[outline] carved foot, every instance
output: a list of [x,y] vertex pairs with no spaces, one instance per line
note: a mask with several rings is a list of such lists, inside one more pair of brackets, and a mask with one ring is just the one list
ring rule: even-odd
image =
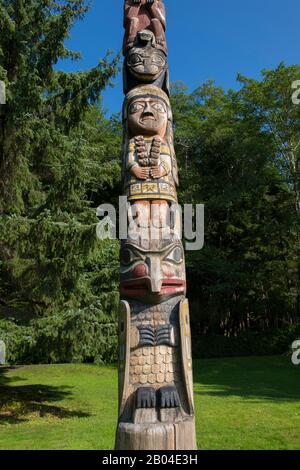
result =
[[156,406],[156,390],[150,387],[142,387],[136,390],[136,405],[137,409],[144,408],[155,408]]
[[165,386],[158,390],[158,399],[160,408],[175,408],[180,406],[180,401],[178,393],[175,387],[173,386]]

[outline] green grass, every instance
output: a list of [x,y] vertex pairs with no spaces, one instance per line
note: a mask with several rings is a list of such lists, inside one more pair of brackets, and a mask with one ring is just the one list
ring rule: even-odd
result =
[[[0,450],[9,449],[96,449],[113,449],[117,402],[117,368],[110,366],[106,367],[90,365],[46,365],[8,368],[4,367],[0,368]],[[300,367],[292,366],[288,357],[274,357],[254,358],[245,358],[201,360],[194,362],[195,401],[197,424],[198,448],[203,449],[300,449]]]

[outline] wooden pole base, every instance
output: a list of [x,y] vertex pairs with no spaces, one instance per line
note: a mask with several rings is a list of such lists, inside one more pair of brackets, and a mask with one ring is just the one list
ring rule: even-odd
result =
[[195,426],[194,416],[179,422],[173,423],[157,423],[149,424],[119,423],[116,439],[116,450],[197,450]]

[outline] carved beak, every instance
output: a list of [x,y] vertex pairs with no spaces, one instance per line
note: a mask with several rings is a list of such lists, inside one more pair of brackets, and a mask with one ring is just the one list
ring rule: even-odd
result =
[[147,257],[146,259],[146,263],[149,269],[150,276],[151,290],[152,293],[160,293],[162,286],[161,266],[161,262],[159,258],[154,256],[152,257]]

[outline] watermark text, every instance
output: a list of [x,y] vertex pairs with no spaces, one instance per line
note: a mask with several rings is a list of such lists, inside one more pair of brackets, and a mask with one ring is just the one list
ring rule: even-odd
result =
[[292,345],[292,351],[293,349],[292,357],[292,361],[293,365],[300,365],[300,340],[296,340]]
[[299,105],[300,103],[300,80],[297,80],[292,83],[292,89],[295,90],[293,94],[292,95],[292,103],[295,105]]
[[186,251],[197,251],[202,249],[204,245],[204,230],[205,212],[203,204],[198,204],[194,206],[191,204],[185,204],[183,208],[177,203],[168,203],[165,201],[138,201],[134,203],[129,203],[126,196],[119,197],[119,206],[117,210],[112,204],[102,204],[97,209],[97,215],[100,220],[97,226],[97,237],[102,240],[107,239],[131,240],[164,241],[186,240]]

